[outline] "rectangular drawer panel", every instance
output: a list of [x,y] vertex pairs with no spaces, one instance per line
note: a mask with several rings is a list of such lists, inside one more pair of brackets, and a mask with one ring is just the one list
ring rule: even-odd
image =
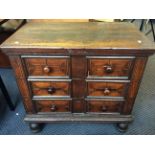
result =
[[32,91],[33,95],[38,96],[70,96],[70,82],[54,81],[42,82],[44,81],[39,82],[38,81],[34,82],[29,82],[31,83]]
[[111,113],[115,112],[120,113],[122,108],[122,103],[124,102],[120,103],[122,102],[112,101],[96,101],[92,100],[94,101],[87,101],[87,112],[94,112],[105,113],[109,113],[107,112]]
[[43,101],[39,100],[41,101],[35,101],[35,105],[37,112],[70,112],[71,110],[71,101],[63,100],[41,100]]
[[40,57],[38,58],[25,58],[25,62],[27,69],[29,77],[30,76],[69,76],[69,59],[67,58],[43,58],[45,57],[41,58]]
[[123,97],[125,95],[127,87],[127,83],[115,82],[101,82],[95,81],[91,82],[93,81],[89,82],[91,81],[87,82],[87,95],[90,96],[106,96],[119,97]]
[[91,78],[91,76],[100,77],[106,77],[106,76],[115,78],[118,77],[123,77],[127,79],[128,79],[129,76],[132,68],[133,63],[133,59],[123,58],[125,59],[113,58],[90,58],[92,59],[88,59],[88,73]]

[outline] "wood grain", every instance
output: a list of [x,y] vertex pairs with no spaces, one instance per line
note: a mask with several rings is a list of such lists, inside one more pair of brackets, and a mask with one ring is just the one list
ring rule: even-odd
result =
[[112,59],[106,59],[102,58],[98,59],[92,58],[93,59],[88,59],[88,66],[89,76],[101,76],[99,77],[104,76],[124,76],[129,77],[129,75],[131,71],[133,63],[133,60],[131,59],[118,59],[120,58]]
[[33,22],[26,25],[5,42],[1,47],[4,53],[9,55],[16,77],[21,94],[23,98],[25,109],[28,114],[25,119],[27,121],[37,123],[68,121],[93,121],[123,123],[118,126],[120,126],[133,120],[131,114],[134,103],[147,61],[149,55],[153,54],[155,51],[155,46],[141,33],[131,24],[127,23],[43,23],[33,23]]
[[79,78],[82,79],[86,77],[87,67],[87,62],[85,56],[72,56],[71,61],[71,63],[72,67],[71,65],[72,78],[75,79]]
[[123,114],[130,114],[132,110],[134,103],[135,100],[137,95],[138,91],[141,81],[144,70],[148,59],[147,57],[137,57],[136,60],[134,67],[131,81],[127,95],[126,102],[124,105],[123,112]]
[[88,22],[80,23],[76,22],[72,23],[43,23],[33,22],[25,25],[5,42],[0,46],[3,48],[53,48],[57,49],[66,48],[71,48],[75,49],[79,48],[102,49],[155,49],[155,45],[146,38],[143,33],[139,32],[135,26],[131,23],[119,22],[110,23],[92,22]]
[[[59,58],[26,58],[25,61],[26,67],[27,65],[28,74],[31,76],[68,76],[69,74],[69,60],[67,59],[61,58],[57,59]],[[49,70],[48,72],[45,71],[45,67],[50,69]]]
[[70,96],[70,83],[66,82],[56,82],[50,81],[52,82],[31,82],[31,84],[33,95],[44,96]]
[[14,57],[10,57],[10,61],[16,76],[16,80],[21,94],[23,99],[26,112],[30,114],[35,113],[35,111],[31,98],[32,94],[31,96],[31,89],[30,91],[29,86],[26,79],[25,75],[24,71],[25,73],[22,63],[21,58],[18,56],[12,56]]
[[71,106],[70,102],[72,101],[64,101],[60,100],[52,101],[47,100],[45,101],[35,101],[35,105],[37,110],[37,112],[53,112],[51,113],[56,112],[69,112],[71,110]]
[[92,100],[94,101],[88,101],[87,104],[87,112],[92,112],[105,113],[112,112],[116,112],[120,113],[121,112],[122,104],[121,102],[111,101],[96,101]]
[[73,99],[72,105],[73,107],[72,112],[75,113],[85,113],[86,111],[86,104],[84,100],[82,99]]
[[117,97],[115,96],[119,97],[118,96],[122,97],[120,96],[124,97],[126,92],[127,87],[127,83],[116,83],[110,82],[112,83],[108,82],[88,82],[87,86],[88,92],[87,90],[88,94],[86,95],[91,96],[114,96]]

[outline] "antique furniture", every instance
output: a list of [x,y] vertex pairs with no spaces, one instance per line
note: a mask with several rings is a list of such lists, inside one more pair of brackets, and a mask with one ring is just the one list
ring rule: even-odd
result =
[[112,122],[117,124],[118,128],[122,131],[126,130],[129,122],[133,121],[133,117],[131,114],[134,103],[146,64],[149,55],[153,54],[155,51],[155,45],[147,39],[132,23],[103,23],[99,22],[75,23],[29,23],[24,26],[6,41],[1,46],[2,51],[8,55],[15,73],[17,81],[23,100],[26,112],[25,121],[29,122],[31,128],[33,132],[39,131],[41,124],[44,123],[71,121],[104,122]]

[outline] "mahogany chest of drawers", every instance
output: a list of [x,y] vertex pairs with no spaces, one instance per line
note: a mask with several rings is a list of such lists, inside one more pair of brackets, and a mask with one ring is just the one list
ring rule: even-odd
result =
[[153,54],[155,51],[155,45],[150,41],[130,23],[41,23],[37,23],[28,23],[19,30],[6,41],[1,46],[2,51],[8,55],[15,73],[17,81],[23,100],[26,112],[25,121],[29,122],[31,128],[33,132],[39,131],[42,123],[60,122],[65,121],[110,122],[116,123],[120,131],[125,131],[129,125],[127,124],[133,120],[131,113],[146,64],[149,55]]

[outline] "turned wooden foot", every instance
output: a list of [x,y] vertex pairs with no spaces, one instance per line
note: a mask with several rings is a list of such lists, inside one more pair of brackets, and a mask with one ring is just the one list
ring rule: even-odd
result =
[[33,133],[37,133],[41,131],[43,126],[42,124],[36,123],[29,123],[29,126],[31,130]]
[[119,123],[118,122],[117,127],[120,132],[126,132],[128,128],[128,123],[123,123],[125,122],[121,123]]

